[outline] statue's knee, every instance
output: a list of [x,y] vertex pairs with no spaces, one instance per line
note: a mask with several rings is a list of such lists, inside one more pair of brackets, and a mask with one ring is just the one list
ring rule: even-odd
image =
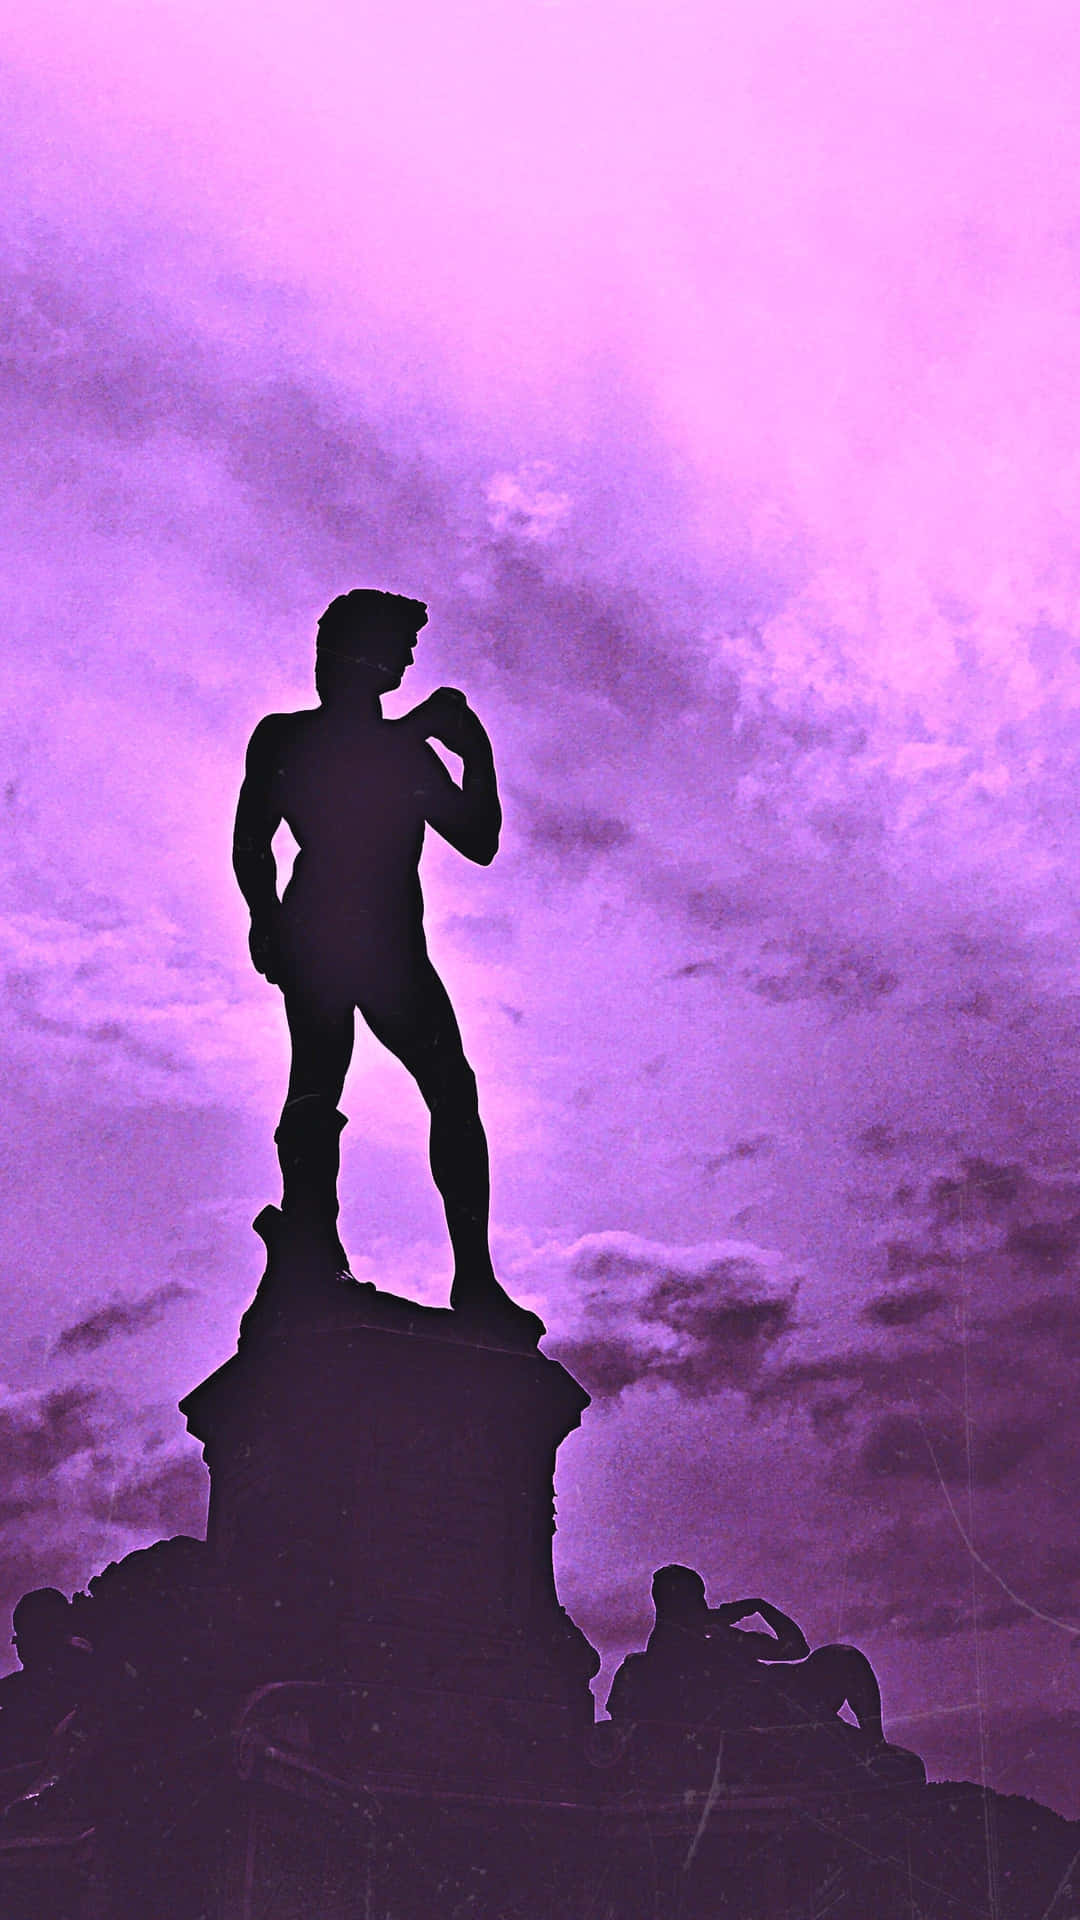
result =
[[870,1665],[868,1658],[860,1649],[848,1643],[835,1643],[831,1650],[833,1654],[841,1659],[848,1665],[857,1665],[864,1668]]
[[853,1647],[843,1643],[828,1643],[813,1650],[802,1665],[813,1673],[834,1678],[849,1671],[854,1663],[862,1658]]
[[321,1143],[326,1138],[337,1139],[346,1124],[346,1117],[337,1110],[336,1099],[328,1095],[314,1094],[295,1097],[287,1101],[280,1118],[274,1137],[277,1144],[317,1140]]
[[478,1116],[478,1093],[476,1077],[462,1053],[456,1059],[439,1062],[422,1087],[432,1111],[451,1112],[465,1121]]

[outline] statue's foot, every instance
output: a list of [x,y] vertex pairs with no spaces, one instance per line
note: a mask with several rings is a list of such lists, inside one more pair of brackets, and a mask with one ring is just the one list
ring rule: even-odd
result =
[[455,1276],[450,1295],[450,1306],[463,1322],[480,1333],[486,1333],[503,1344],[527,1351],[535,1349],[547,1329],[538,1315],[515,1303],[492,1275],[480,1278]]
[[266,1245],[268,1258],[268,1276],[286,1284],[290,1282],[306,1293],[328,1287],[333,1291],[363,1285],[351,1274],[347,1255],[335,1230],[324,1224],[298,1219],[273,1207],[265,1207],[255,1220],[254,1228]]

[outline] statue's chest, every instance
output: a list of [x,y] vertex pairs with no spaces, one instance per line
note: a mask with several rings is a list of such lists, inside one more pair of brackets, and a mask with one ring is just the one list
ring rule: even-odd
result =
[[337,827],[357,831],[367,828],[394,835],[413,830],[422,817],[422,809],[410,771],[402,756],[379,746],[358,748],[336,743],[326,746],[314,742],[300,746],[280,772],[282,811],[303,841],[302,827],[310,831]]

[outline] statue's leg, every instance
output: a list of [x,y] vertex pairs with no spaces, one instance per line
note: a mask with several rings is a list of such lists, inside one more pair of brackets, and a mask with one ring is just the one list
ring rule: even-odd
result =
[[433,1178],[444,1206],[455,1266],[450,1305],[485,1315],[515,1317],[522,1327],[528,1321],[531,1340],[538,1339],[544,1328],[538,1318],[513,1304],[495,1278],[488,1242],[490,1178],[487,1142],[479,1112],[475,1077],[468,1063],[451,1003],[437,974],[429,964],[420,970],[413,990],[390,1010],[361,1001],[360,1012],[376,1037],[402,1062],[415,1079],[430,1112],[430,1161]]
[[[804,1704],[821,1720],[835,1717],[846,1702],[851,1708],[860,1728],[877,1740],[883,1741],[881,1698],[877,1679],[869,1659],[858,1649],[850,1645],[834,1644],[818,1648],[790,1670]],[[783,1670],[778,1667],[773,1670],[779,1675]]]
[[413,1076],[430,1111],[430,1161],[433,1178],[443,1202],[455,1261],[455,1281],[485,1284],[494,1280],[488,1244],[489,1164],[486,1138],[479,1113],[476,1080],[466,1059],[457,1022],[449,998],[433,969],[426,968],[410,1000],[388,1011],[361,1003],[360,1011],[376,1037],[397,1057]]
[[285,1003],[292,1044],[292,1063],[286,1101],[275,1136],[283,1180],[282,1214],[316,1235],[337,1244],[339,1145],[344,1118],[337,1110],[352,1053],[354,1034],[354,1010],[351,1004],[330,1004],[310,995],[287,990]]

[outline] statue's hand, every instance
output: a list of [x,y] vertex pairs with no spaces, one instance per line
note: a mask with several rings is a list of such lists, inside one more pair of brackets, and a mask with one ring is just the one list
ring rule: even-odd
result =
[[469,706],[464,692],[450,687],[440,687],[418,706],[409,717],[420,729],[424,738],[438,740],[460,758],[487,742],[487,735],[478,717]]
[[252,921],[249,937],[249,948],[252,961],[257,971],[273,984],[279,984],[280,975],[277,933],[273,922],[261,919]]

